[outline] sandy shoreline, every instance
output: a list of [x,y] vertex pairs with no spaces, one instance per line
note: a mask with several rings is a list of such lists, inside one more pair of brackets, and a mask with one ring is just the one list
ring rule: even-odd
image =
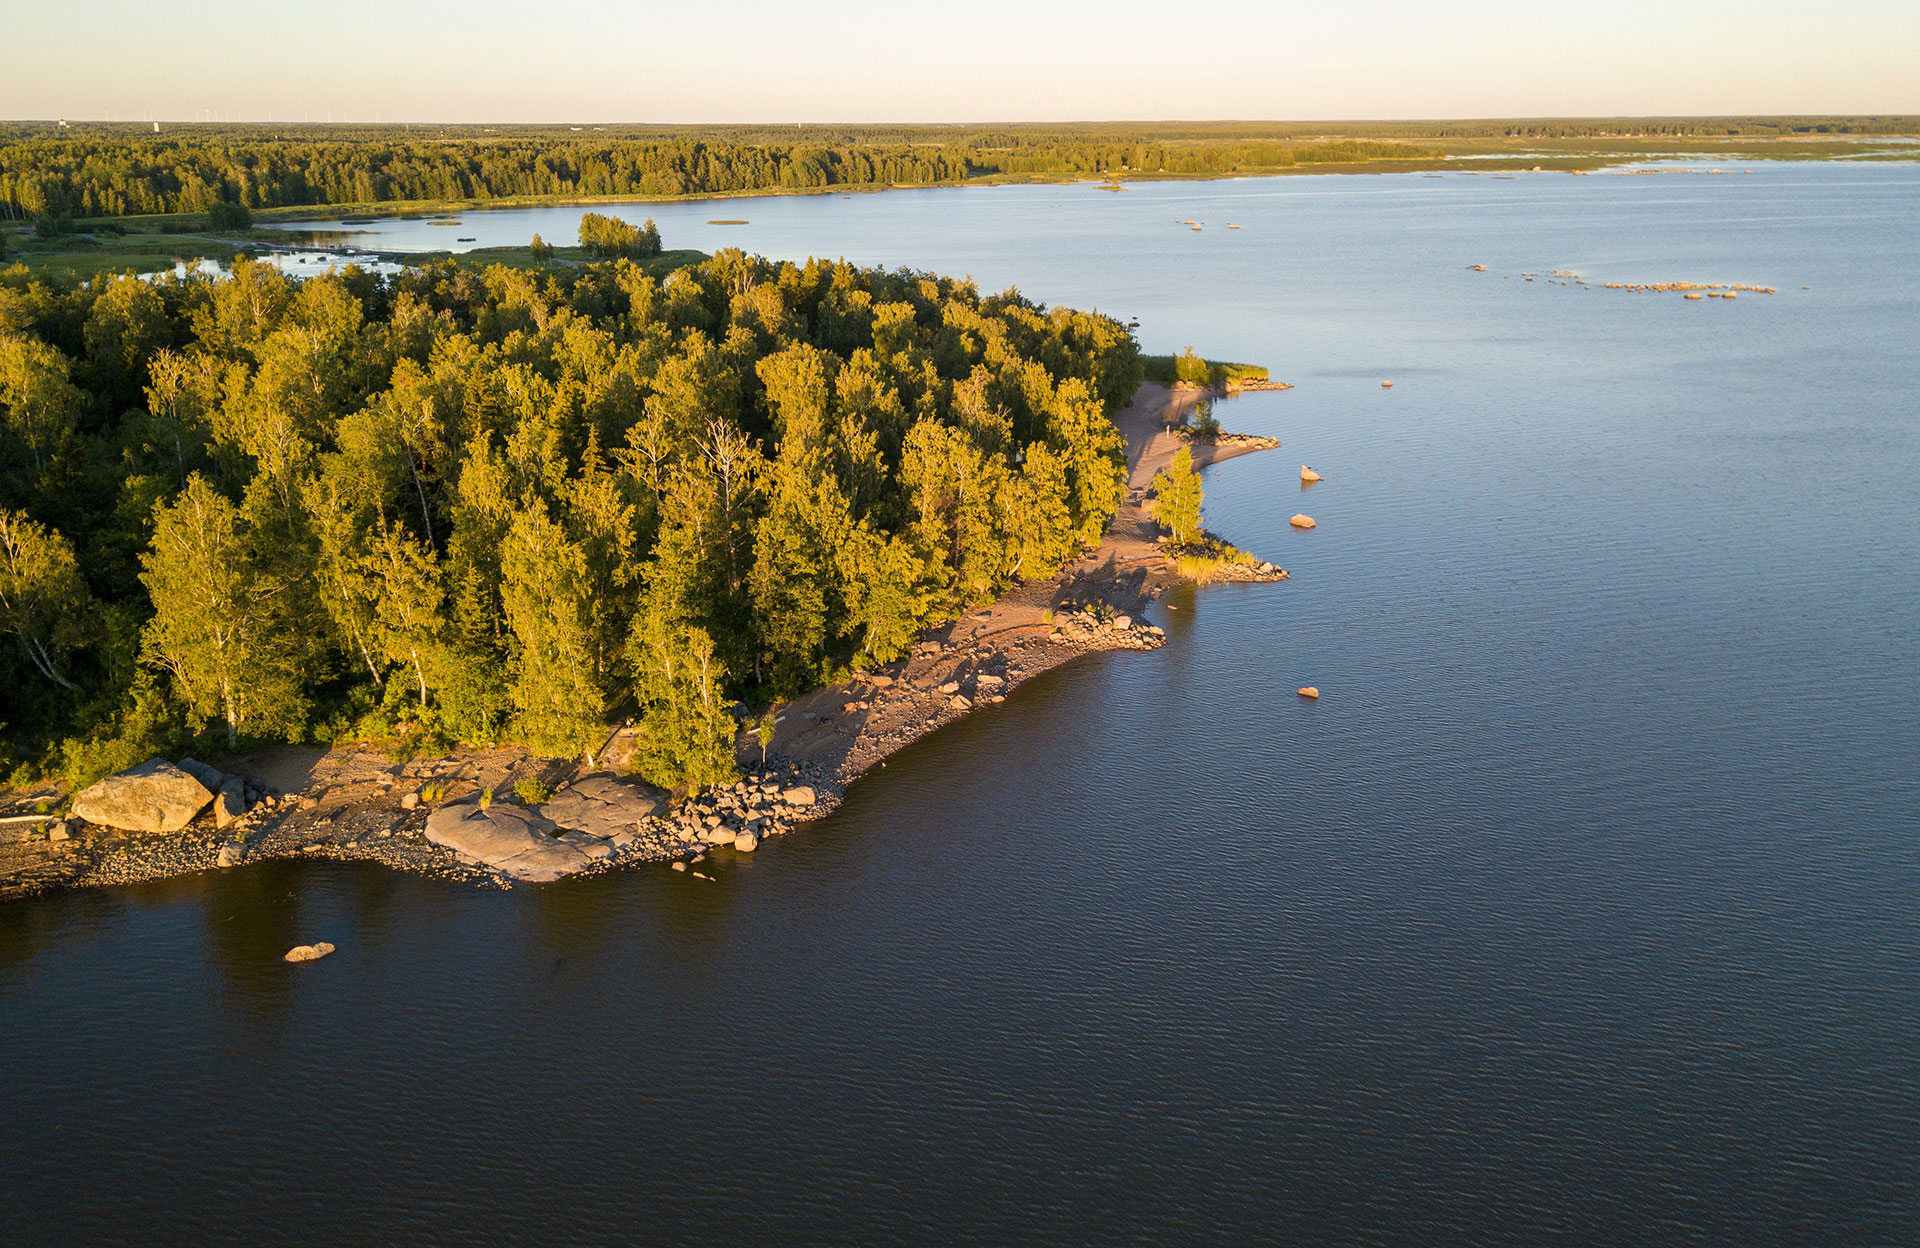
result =
[[[1278,444],[1269,439],[1189,441],[1172,432],[1207,392],[1146,384],[1114,421],[1127,440],[1128,492],[1101,544],[1049,581],[1017,586],[991,604],[921,636],[906,659],[807,695],[786,706],[763,765],[760,743],[744,730],[737,743],[746,781],[638,824],[635,834],[586,868],[587,874],[669,859],[698,864],[710,853],[708,832],[750,827],[758,836],[779,835],[834,811],[846,787],[892,754],[983,705],[1002,701],[1021,684],[1083,654],[1117,649],[1156,650],[1165,638],[1145,617],[1151,602],[1185,579],[1164,552],[1146,499],[1152,478],[1185,445],[1198,468]],[[402,799],[430,784],[452,798],[486,789],[509,795],[516,781],[533,777],[554,790],[587,773],[579,761],[542,759],[522,749],[458,750],[448,757],[402,762],[368,746],[273,748],[215,762],[274,794],[230,830],[192,825],[175,835],[143,836],[79,824],[64,842],[20,827],[0,837],[0,898],[64,887],[132,883],[217,868],[222,850],[244,837],[244,863],[287,857],[363,860],[466,883],[507,887],[504,875],[426,838],[427,808],[402,809]],[[792,786],[811,788],[815,799],[803,808],[759,795]],[[1267,564],[1233,570],[1234,579],[1270,581],[1285,575]],[[629,732],[616,730],[602,761],[618,768]]]

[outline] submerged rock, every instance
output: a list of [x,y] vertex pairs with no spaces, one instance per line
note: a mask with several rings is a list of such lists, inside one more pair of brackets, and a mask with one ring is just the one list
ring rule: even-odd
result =
[[173,832],[185,826],[214,799],[214,792],[181,768],[157,758],[123,772],[105,778],[80,793],[73,801],[72,814],[91,823],[136,832]]

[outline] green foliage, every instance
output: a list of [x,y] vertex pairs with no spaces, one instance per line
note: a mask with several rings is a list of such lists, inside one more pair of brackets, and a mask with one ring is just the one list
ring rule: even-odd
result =
[[659,231],[652,220],[648,219],[642,227],[636,227],[625,221],[589,211],[583,215],[579,228],[579,244],[591,255],[599,259],[625,258],[632,260],[642,260],[660,255],[662,247]]
[[1198,356],[1190,345],[1174,359],[1174,377],[1178,383],[1191,385],[1208,386],[1214,384],[1215,374],[1211,364]]
[[528,251],[533,260],[540,263],[550,262],[554,256],[554,250],[552,246],[544,241],[540,234],[535,233],[529,244]]
[[245,204],[230,200],[221,200],[211,205],[208,211],[209,229],[219,233],[244,233],[252,227],[251,213]]
[[1158,521],[1169,530],[1177,544],[1184,545],[1194,542],[1201,532],[1201,508],[1203,492],[1199,477],[1193,466],[1191,452],[1184,444],[1175,453],[1169,466],[1156,474],[1152,483],[1156,504],[1155,510]]
[[1142,356],[1143,379],[1166,385],[1180,383],[1216,388],[1229,388],[1247,382],[1268,380],[1270,371],[1263,366],[1227,361],[1206,360],[1198,356],[1190,346],[1179,355]]
[[638,770],[663,785],[715,786],[735,776],[736,704],[788,699],[844,671],[897,659],[920,631],[1025,578],[1047,577],[1104,529],[1120,496],[1124,446],[1108,415],[1131,397],[1142,363],[1128,330],[1108,318],[978,292],[967,282],[818,261],[799,267],[726,252],[663,278],[628,258],[541,270],[438,261],[381,281],[354,271],[300,282],[243,259],[226,279],[49,283],[11,269],[0,278],[0,504],[4,504],[0,679],[10,679],[8,745],[69,776],[132,763],[206,728],[220,739],[373,739],[394,750],[516,739],[554,756],[595,756],[616,710],[639,720]]
[[513,791],[521,803],[528,806],[537,806],[543,804],[551,799],[552,793],[546,784],[537,776],[527,776],[514,781]]

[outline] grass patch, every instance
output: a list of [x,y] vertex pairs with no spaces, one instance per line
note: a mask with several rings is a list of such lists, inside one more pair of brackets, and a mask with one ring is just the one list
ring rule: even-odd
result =
[[[498,265],[519,269],[543,270],[560,266],[577,267],[599,262],[585,249],[577,246],[552,248],[552,258],[542,259],[534,256],[529,245],[478,248],[464,252],[380,253],[381,259],[409,265],[420,265],[449,261],[459,266],[482,268]],[[659,256],[633,261],[646,275],[661,277],[677,269],[705,262],[709,254],[695,249],[675,249],[662,252]]]
[[1168,549],[1181,576],[1197,583],[1204,584],[1219,578],[1228,568],[1253,566],[1258,562],[1252,555],[1210,534],[1203,534],[1199,540],[1186,546]]
[[125,233],[78,234],[45,240],[28,233],[9,233],[5,265],[21,264],[37,280],[84,282],[100,274],[147,273],[172,269],[177,262],[204,259],[229,262],[238,250],[233,244],[217,240],[129,230]]

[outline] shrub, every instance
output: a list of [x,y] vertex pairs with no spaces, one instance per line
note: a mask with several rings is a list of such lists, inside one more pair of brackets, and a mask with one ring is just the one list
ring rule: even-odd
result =
[[539,806],[552,798],[552,792],[538,776],[528,776],[515,781],[513,788],[515,794],[522,804],[529,806]]
[[550,261],[554,255],[554,249],[550,244],[546,243],[540,234],[536,233],[532,238],[529,245],[529,251],[531,256],[535,261],[544,263]]
[[251,227],[251,217],[249,209],[243,204],[233,201],[220,201],[211,206],[208,216],[210,230],[221,232],[247,232]]

